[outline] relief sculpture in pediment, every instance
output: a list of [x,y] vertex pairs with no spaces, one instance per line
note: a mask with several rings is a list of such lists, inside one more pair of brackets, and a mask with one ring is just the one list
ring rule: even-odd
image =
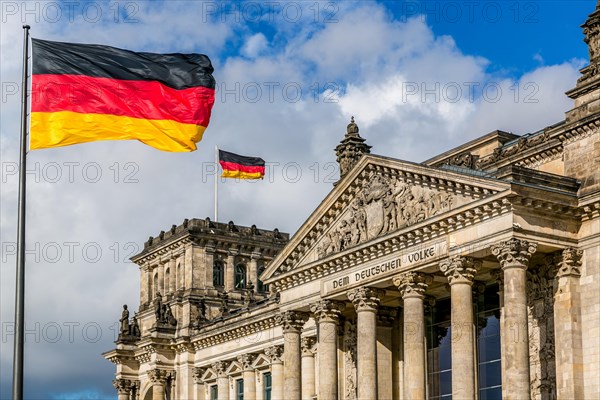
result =
[[411,185],[397,178],[387,178],[380,175],[375,175],[365,183],[341,218],[325,235],[317,247],[317,254],[319,258],[341,251],[374,238],[418,223],[426,219],[449,210],[456,205],[457,197],[451,194],[423,187]]

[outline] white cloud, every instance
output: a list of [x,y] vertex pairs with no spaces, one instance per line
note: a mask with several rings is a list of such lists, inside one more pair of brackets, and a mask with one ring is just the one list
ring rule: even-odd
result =
[[268,42],[264,34],[259,32],[259,33],[253,35],[248,38],[242,49],[242,54],[250,58],[255,58],[263,53],[268,47]]

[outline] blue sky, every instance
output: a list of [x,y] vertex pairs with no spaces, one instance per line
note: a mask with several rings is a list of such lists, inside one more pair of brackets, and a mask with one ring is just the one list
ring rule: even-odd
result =
[[124,302],[135,312],[139,302],[139,270],[127,260],[146,239],[188,218],[213,216],[213,147],[264,158],[271,165],[263,182],[221,182],[219,206],[220,220],[294,233],[332,187],[336,178],[334,149],[353,114],[373,153],[419,162],[498,128],[523,135],[560,121],[573,104],[563,93],[573,87],[588,56],[580,26],[595,7],[595,1],[472,1],[456,2],[356,1],[251,2],[229,3],[192,1],[150,2],[139,1],[62,3],[3,1],[0,36],[2,100],[0,126],[1,153],[1,316],[0,398],[10,397],[15,256],[17,180],[14,170],[18,156],[19,95],[22,23],[30,23],[34,37],[73,42],[100,43],[141,51],[166,52],[204,52],[214,61],[217,92],[213,118],[198,151],[188,154],[165,154],[136,142],[101,142],[29,153],[26,320],[26,396],[33,399],[117,398],[111,383],[115,368],[99,354],[112,348],[116,323]]

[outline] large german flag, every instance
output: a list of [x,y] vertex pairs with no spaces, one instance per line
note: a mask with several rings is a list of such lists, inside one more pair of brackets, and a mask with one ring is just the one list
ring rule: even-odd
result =
[[102,140],[138,140],[157,149],[176,152],[196,150],[196,143],[200,141],[210,119],[211,110],[214,103],[215,83],[212,73],[213,68],[208,57],[201,54],[167,54],[141,53],[100,45],[66,43],[32,39],[32,84],[30,149],[49,148]]
[[265,173],[265,162],[262,158],[242,156],[237,154],[221,150],[219,150],[219,162],[223,170],[222,177],[230,178],[249,179],[262,179]]

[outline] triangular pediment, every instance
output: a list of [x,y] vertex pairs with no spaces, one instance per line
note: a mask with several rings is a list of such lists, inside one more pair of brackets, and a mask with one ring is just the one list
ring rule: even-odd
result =
[[350,174],[338,183],[270,265],[261,279],[268,284],[276,277],[300,268],[305,265],[328,259],[383,237],[422,225],[426,221],[438,219],[447,214],[502,191],[510,189],[510,184],[472,171],[446,170],[373,155],[367,155],[362,157]]

